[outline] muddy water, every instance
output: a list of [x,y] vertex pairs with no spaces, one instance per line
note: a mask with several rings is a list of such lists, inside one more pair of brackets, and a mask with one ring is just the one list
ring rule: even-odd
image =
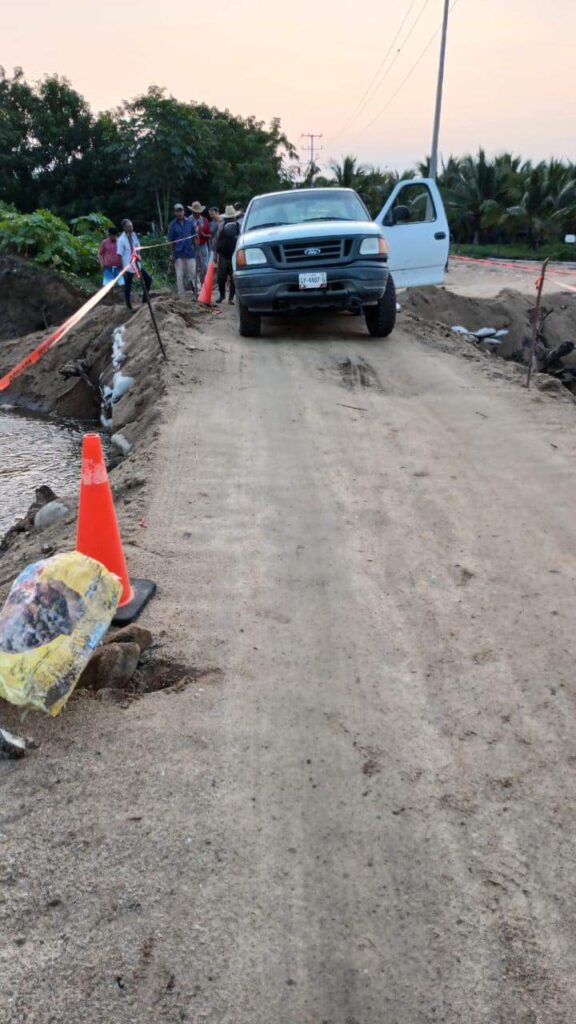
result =
[[59,495],[73,494],[78,487],[81,443],[83,432],[91,427],[81,427],[76,423],[60,423],[8,409],[0,409],[0,537],[21,516],[25,514],[34,498],[34,489],[42,484],[48,484]]

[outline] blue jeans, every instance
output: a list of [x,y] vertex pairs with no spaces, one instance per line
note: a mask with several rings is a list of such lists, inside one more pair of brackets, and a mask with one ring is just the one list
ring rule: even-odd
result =
[[197,271],[200,282],[203,283],[207,270],[210,254],[208,244],[204,243],[196,247]]
[[[104,267],[103,270],[103,277],[102,282],[103,286],[111,282],[116,277],[119,272],[120,268],[118,267]],[[124,280],[122,276],[117,283],[119,287],[124,285]]]

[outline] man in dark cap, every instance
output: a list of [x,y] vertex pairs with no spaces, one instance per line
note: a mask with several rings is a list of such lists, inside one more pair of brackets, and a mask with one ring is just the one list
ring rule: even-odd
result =
[[191,219],[186,217],[184,207],[181,203],[176,203],[174,207],[175,218],[169,226],[167,238],[172,244],[172,250],[171,255],[175,264],[178,295],[184,297],[186,278],[191,282],[193,288],[195,288],[196,271],[196,255],[194,238],[195,234],[195,229]]

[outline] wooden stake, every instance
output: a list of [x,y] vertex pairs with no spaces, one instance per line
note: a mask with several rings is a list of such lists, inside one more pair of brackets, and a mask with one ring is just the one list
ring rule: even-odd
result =
[[537,283],[537,296],[536,305],[534,313],[533,329],[529,357],[529,363],[526,387],[530,388],[532,370],[534,361],[536,343],[541,320],[540,312],[541,306],[541,298],[546,272],[550,259],[547,257],[542,266],[541,275]]
[[147,303],[161,352],[164,359],[167,360],[167,356],[161,337],[158,326],[145,281],[143,275],[140,275],[140,279],[146,303]]

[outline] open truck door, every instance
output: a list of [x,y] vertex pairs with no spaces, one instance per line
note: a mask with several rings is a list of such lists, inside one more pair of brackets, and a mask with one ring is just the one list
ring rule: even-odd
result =
[[388,263],[396,288],[414,287],[442,283],[449,252],[449,229],[446,215],[437,185],[432,179],[421,179],[415,178],[398,183],[375,220],[382,226],[388,247]]

